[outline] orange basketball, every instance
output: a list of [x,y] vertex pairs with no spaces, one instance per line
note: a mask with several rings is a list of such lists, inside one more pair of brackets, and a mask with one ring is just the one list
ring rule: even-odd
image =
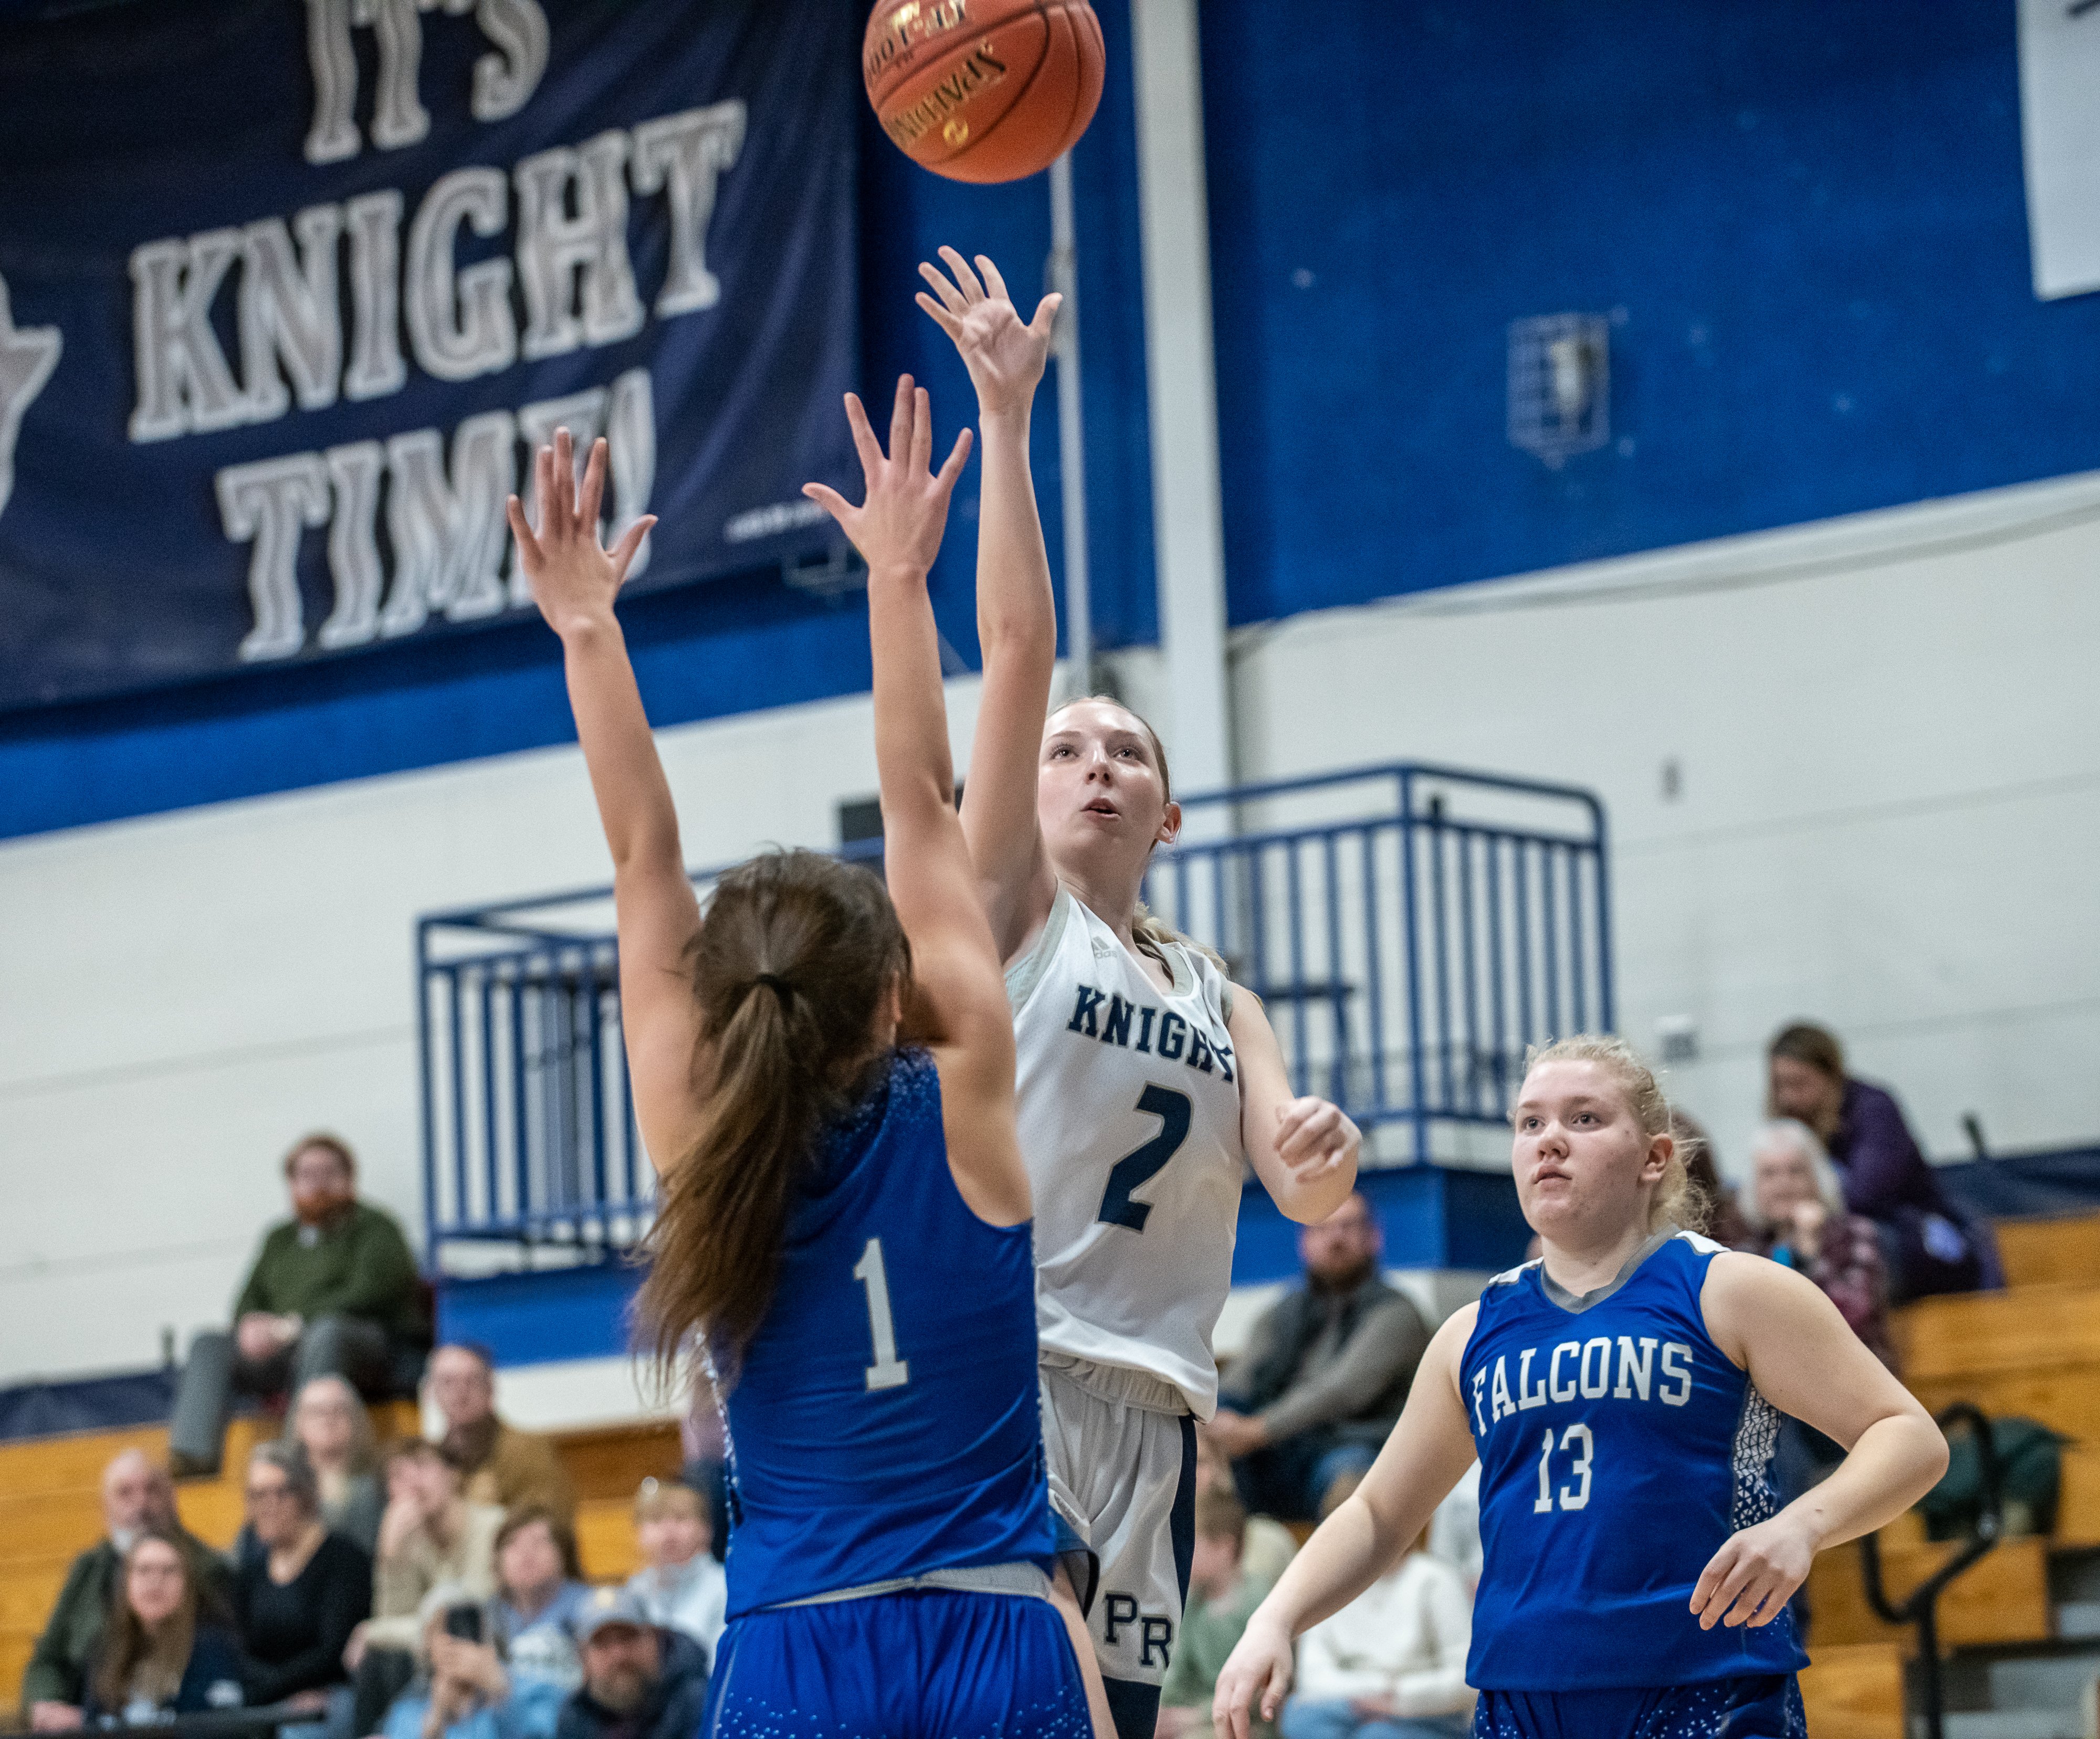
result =
[[863,73],[869,97],[885,131],[913,161],[942,176],[972,183],[998,183],[1018,179],[1045,169],[1082,136],[1097,108],[1105,78],[1105,51],[1100,24],[1088,0],[879,0],[867,25]]

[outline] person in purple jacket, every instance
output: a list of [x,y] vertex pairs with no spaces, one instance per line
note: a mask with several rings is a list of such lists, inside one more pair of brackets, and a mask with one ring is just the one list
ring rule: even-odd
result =
[[1993,1282],[1983,1238],[1948,1200],[1890,1091],[1847,1075],[1841,1041],[1824,1028],[1801,1022],[1782,1028],[1768,1046],[1768,1108],[1771,1115],[1804,1123],[1820,1138],[1842,1178],[1847,1208],[1875,1222],[1882,1232],[1893,1302],[1934,1294],[1976,1290]]

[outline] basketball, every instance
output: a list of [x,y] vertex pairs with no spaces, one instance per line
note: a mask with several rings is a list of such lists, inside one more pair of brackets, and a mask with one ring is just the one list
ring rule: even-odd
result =
[[945,177],[974,183],[1017,180],[1043,169],[1079,139],[1093,117],[1102,91],[1105,56],[1100,24],[1087,0],[880,0],[868,20],[862,64],[867,94],[885,131],[915,163]]

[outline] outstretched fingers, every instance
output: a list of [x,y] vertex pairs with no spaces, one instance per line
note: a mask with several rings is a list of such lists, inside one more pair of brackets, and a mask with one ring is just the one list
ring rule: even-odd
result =
[[577,522],[594,541],[600,520],[609,449],[606,438],[599,436],[590,447],[576,511]]
[[946,310],[959,317],[967,311],[968,305],[966,300],[946,275],[931,263],[922,262],[919,268],[920,274],[931,288]]
[[611,553],[616,584],[624,584],[629,569],[645,538],[658,522],[656,516],[645,515],[631,526],[618,542]]
[[985,299],[986,293],[976,274],[964,257],[953,247],[943,246],[938,250],[942,259],[946,263],[956,284],[968,304]]
[[960,432],[955,447],[937,477],[937,483],[942,492],[952,491],[965,465],[973,444],[973,431],[966,426]]
[[851,391],[844,396],[849,426],[863,471],[871,486],[880,473],[884,461],[882,452],[861,399]]
[[930,472],[933,438],[933,425],[929,392],[922,387],[916,390],[913,396],[913,416],[912,437],[910,456],[911,476],[916,477]]
[[1030,329],[1038,338],[1047,341],[1051,336],[1063,300],[1062,293],[1052,292],[1043,297],[1030,323]]
[[529,523],[519,497],[514,493],[507,498],[506,517],[527,571],[544,561],[544,552]]
[[1002,275],[989,256],[980,254],[976,257],[977,266],[982,275],[984,284],[991,297],[996,299],[1011,302],[1011,298]]
[[915,383],[911,376],[906,374],[899,377],[893,407],[888,452],[891,463],[902,462],[911,451],[915,409]]

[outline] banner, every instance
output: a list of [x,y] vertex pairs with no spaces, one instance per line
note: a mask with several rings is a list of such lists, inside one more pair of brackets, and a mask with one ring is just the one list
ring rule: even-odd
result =
[[558,425],[610,441],[608,531],[660,514],[631,585],[643,591],[766,566],[830,545],[830,523],[799,491],[813,478],[847,486],[854,461],[839,398],[857,380],[857,7],[834,0],[139,0],[9,26],[0,36],[0,708],[18,708],[427,638],[531,609],[505,526],[505,495],[531,493],[531,453]]

